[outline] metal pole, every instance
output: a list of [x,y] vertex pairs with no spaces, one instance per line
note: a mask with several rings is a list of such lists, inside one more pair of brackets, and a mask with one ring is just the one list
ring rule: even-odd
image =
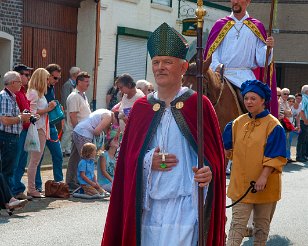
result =
[[97,83],[98,65],[99,52],[100,46],[100,15],[101,1],[99,0],[95,2],[97,2],[96,11],[96,33],[95,52],[95,60],[93,82],[94,80],[93,87],[93,111],[97,110],[96,109],[96,99]]
[[[203,52],[202,41],[203,27],[204,17],[206,13],[203,7],[203,0],[198,0],[197,3],[196,15],[197,19],[197,57],[196,61],[197,67],[197,95],[198,93],[197,102],[197,121],[198,141],[197,139],[198,145],[198,170],[204,166],[204,146],[203,142],[204,138],[203,123],[203,77],[202,73],[203,69]],[[204,189],[198,186],[198,246],[205,246],[205,242],[204,238],[205,234],[204,219],[204,203],[203,205],[204,197]]]

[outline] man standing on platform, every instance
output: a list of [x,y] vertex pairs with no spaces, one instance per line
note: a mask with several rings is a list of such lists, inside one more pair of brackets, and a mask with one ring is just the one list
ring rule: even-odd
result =
[[263,24],[258,20],[250,17],[246,10],[251,1],[249,0],[231,0],[232,14],[216,21],[209,35],[205,51],[204,58],[207,59],[212,55],[212,60],[211,67],[213,71],[220,72],[223,64],[224,68],[224,76],[237,88],[236,91],[239,97],[242,98],[239,89],[244,81],[257,79],[261,81],[263,80],[263,72],[266,60],[266,54],[267,46],[272,49],[270,51],[269,64],[271,63],[269,69],[268,83],[273,93],[270,105],[271,112],[274,116],[278,117],[278,103],[276,93],[276,79],[274,69],[274,63],[272,62],[274,41],[274,37],[267,37],[266,31]]
[[122,141],[114,179],[111,199],[102,242],[103,246],[120,245],[144,245],[148,246],[157,245],[197,245],[198,235],[198,201],[197,197],[198,185],[204,187],[206,202],[205,229],[206,233],[205,238],[207,245],[224,246],[225,236],[225,180],[223,147],[217,117],[210,101],[205,97],[203,98],[204,116],[204,136],[205,154],[204,167],[198,170],[197,165],[197,94],[186,87],[182,87],[182,76],[187,69],[188,65],[186,58],[188,47],[186,40],[174,29],[164,23],[153,32],[148,41],[148,48],[152,61],[152,67],[158,90],[136,101],[131,111]]

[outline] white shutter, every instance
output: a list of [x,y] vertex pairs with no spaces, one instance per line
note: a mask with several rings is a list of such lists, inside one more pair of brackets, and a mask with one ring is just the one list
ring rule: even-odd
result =
[[162,5],[169,6],[170,8],[171,4],[170,0],[152,0],[152,3],[161,4]]
[[141,79],[145,79],[146,75],[147,57],[147,39],[134,37],[130,36],[120,35],[118,37],[117,57],[116,76],[118,76],[124,73],[129,73],[133,77],[134,81]]

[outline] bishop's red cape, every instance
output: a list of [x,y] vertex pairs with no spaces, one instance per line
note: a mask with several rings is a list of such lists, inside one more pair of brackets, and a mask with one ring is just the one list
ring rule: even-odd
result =
[[[112,193],[102,241],[102,246],[126,246],[141,245],[141,226],[143,193],[143,159],[151,140],[155,133],[164,111],[164,102],[157,100],[152,95],[138,99],[131,110],[128,123],[126,127],[121,146],[113,183]],[[212,172],[212,180],[209,186],[205,206],[205,229],[206,233],[205,238],[207,245],[220,246],[224,245],[225,238],[225,169],[222,139],[216,114],[210,101],[205,97],[203,98],[204,116],[204,143],[205,149],[204,153]],[[171,104],[172,112],[181,131],[193,148],[197,151],[197,94],[190,89],[181,96],[175,99]],[[184,107],[178,110],[175,106],[178,101],[184,102]],[[156,109],[159,103],[160,109]]]
[[[230,29],[234,26],[235,22],[231,17],[227,16],[216,21],[210,32],[205,49],[204,54],[204,59],[208,59],[218,47],[223,40]],[[267,78],[267,83],[271,90],[271,95],[272,93],[270,104],[268,106],[272,115],[278,118],[278,109],[277,88],[275,68],[274,61],[269,66]],[[242,22],[261,40],[261,41],[265,43],[267,36],[265,28],[263,24],[259,20],[249,17]],[[253,70],[257,80],[263,81],[264,67],[259,67]]]

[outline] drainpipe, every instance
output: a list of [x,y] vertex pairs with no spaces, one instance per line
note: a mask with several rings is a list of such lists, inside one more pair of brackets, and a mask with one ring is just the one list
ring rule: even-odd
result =
[[96,110],[96,101],[97,83],[97,79],[99,60],[100,41],[100,17],[101,1],[99,0],[95,0],[96,4],[97,2],[96,11],[96,33],[95,52],[95,62],[94,71],[94,75],[93,82],[94,80],[93,89],[93,102],[92,100],[93,106],[93,111]]

